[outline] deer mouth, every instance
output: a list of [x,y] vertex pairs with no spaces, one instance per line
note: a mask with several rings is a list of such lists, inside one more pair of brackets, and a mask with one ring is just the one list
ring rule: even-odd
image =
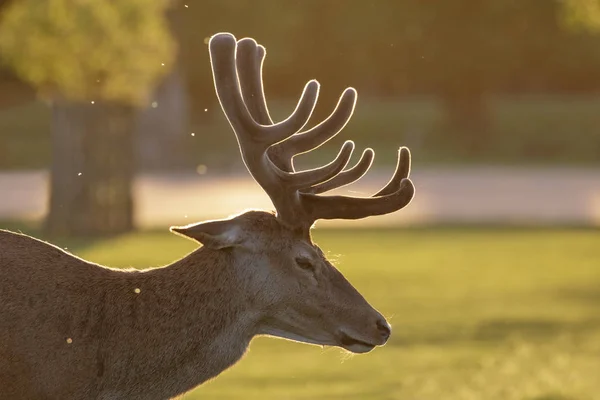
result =
[[349,351],[355,353],[366,353],[374,349],[376,345],[371,343],[360,340],[352,337],[343,332],[340,332],[339,339],[340,346]]

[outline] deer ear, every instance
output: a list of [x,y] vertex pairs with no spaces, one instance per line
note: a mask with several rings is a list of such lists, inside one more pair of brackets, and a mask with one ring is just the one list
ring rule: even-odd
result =
[[170,231],[195,240],[209,248],[216,249],[221,249],[243,245],[243,232],[238,222],[232,219],[225,220],[217,220],[205,222],[179,227],[171,227]]

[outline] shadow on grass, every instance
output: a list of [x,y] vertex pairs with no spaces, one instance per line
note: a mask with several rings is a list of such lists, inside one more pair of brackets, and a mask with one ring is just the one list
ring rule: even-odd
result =
[[443,331],[430,334],[414,335],[402,337],[401,335],[392,336],[389,345],[401,347],[428,345],[442,346],[455,344],[500,344],[518,338],[529,341],[536,341],[553,339],[565,335],[572,336],[585,335],[596,332],[600,337],[600,315],[598,318],[575,321],[569,321],[531,318],[527,319],[507,318],[490,319],[477,324],[472,328],[468,329],[464,326],[448,327]]
[[560,321],[545,319],[497,319],[484,322],[478,325],[472,337],[476,341],[503,341],[515,336],[532,339],[546,339],[559,336],[563,334],[582,334],[596,331],[600,332],[600,319],[591,319],[573,322]]
[[556,292],[556,296],[561,299],[568,302],[574,302],[585,305],[592,306],[600,307],[600,282],[583,287],[571,288],[567,288],[560,290]]

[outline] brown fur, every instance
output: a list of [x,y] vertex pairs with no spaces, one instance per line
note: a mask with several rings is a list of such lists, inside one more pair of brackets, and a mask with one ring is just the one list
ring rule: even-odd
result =
[[[267,334],[326,345],[341,345],[337,332],[340,326],[347,327],[377,345],[385,343],[376,337],[375,320],[382,318],[324,257],[321,251],[307,239],[281,225],[271,213],[252,211],[209,227],[203,223],[179,232],[207,244],[168,266],[140,271],[115,270],[82,260],[54,246],[25,235],[0,230],[0,397],[15,400],[94,399],[163,400],[179,395],[214,377],[241,359],[253,336]],[[308,272],[298,267],[294,261],[298,254],[312,259],[316,271]],[[236,233],[236,244],[226,244],[214,234],[217,229]]]

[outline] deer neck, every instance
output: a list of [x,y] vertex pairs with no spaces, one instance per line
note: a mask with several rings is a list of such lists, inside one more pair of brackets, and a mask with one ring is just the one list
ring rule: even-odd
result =
[[[163,393],[168,397],[182,393],[217,375],[232,365],[242,357],[256,331],[256,326],[260,318],[256,312],[249,308],[249,303],[241,291],[243,287],[235,270],[231,254],[224,251],[215,251],[202,248],[168,266],[131,275],[131,290],[139,289],[135,302],[136,325],[131,333],[135,336],[145,335],[145,340],[139,340],[140,346],[148,346],[148,350],[140,349],[140,362],[148,368],[146,379],[139,379],[144,375],[137,366],[131,369],[143,390],[148,390],[149,385],[159,390],[166,387],[173,390]],[[133,361],[137,355],[132,353]]]

